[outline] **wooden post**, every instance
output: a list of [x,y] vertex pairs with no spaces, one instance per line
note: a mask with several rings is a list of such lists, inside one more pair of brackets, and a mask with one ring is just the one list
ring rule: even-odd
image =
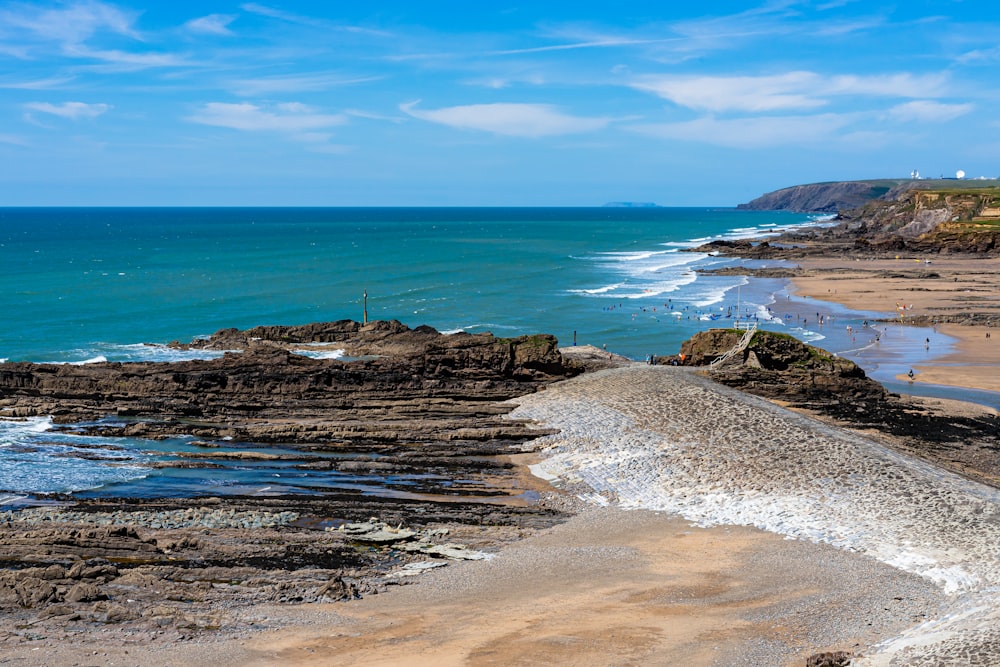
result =
[[367,291],[365,290],[363,294],[363,324],[367,324],[368,320],[367,303]]

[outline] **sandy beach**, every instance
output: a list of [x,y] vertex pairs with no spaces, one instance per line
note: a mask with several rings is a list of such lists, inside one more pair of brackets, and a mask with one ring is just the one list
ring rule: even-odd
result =
[[[930,257],[902,256],[898,259],[811,259],[796,260],[806,274],[792,280],[796,294],[838,303],[850,308],[904,321],[919,320],[932,327],[928,333],[930,354],[915,354],[911,364],[915,373],[913,382],[1000,391],[1000,340],[992,335],[1000,322],[1000,259],[939,256]],[[946,318],[960,318],[963,313],[981,313],[976,325],[945,322]],[[942,356],[938,351],[937,333],[956,340],[951,350]],[[879,344],[891,345],[891,337]],[[907,376],[900,374],[897,379],[907,381]]]

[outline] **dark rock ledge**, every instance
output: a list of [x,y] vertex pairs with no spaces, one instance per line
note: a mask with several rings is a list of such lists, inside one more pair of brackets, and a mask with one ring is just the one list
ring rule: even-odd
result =
[[[174,467],[209,468],[227,460],[259,457],[252,444],[279,442],[298,453],[288,465],[377,478],[403,473],[426,481],[402,494],[388,484],[382,495],[347,488],[308,495],[154,498],[48,496],[53,506],[0,512],[0,643],[69,637],[82,628],[98,628],[110,642],[174,641],[207,632],[228,634],[272,626],[254,612],[254,605],[350,599],[402,583],[392,572],[451,554],[495,548],[527,531],[562,521],[565,511],[542,501],[543,485],[514,463],[542,432],[503,416],[513,408],[503,402],[583,370],[563,358],[550,334],[505,339],[486,334],[441,334],[427,326],[410,329],[397,322],[360,323],[345,321],[294,327],[259,327],[248,331],[222,330],[208,340],[181,345],[234,351],[214,360],[167,363],[101,363],[82,366],[0,363],[0,415],[9,419],[51,414],[63,427],[84,433],[152,438],[195,434],[205,451],[179,459]],[[334,527],[372,519],[447,538],[448,549],[410,550],[374,543]],[[344,351],[353,361],[312,359],[292,351],[317,344]]]

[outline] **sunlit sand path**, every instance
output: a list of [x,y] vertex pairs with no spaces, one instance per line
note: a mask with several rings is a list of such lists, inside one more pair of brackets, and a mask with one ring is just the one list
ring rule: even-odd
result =
[[1000,661],[1000,492],[890,450],[873,441],[795,414],[758,398],[727,389],[681,368],[637,364],[588,374],[521,399],[511,417],[532,419],[559,432],[542,440],[548,446],[534,472],[577,491],[594,502],[672,512],[700,525],[732,524],[754,526],[789,537],[827,543],[929,578],[951,597],[948,612],[866,652],[862,664],[990,664],[988,655]]

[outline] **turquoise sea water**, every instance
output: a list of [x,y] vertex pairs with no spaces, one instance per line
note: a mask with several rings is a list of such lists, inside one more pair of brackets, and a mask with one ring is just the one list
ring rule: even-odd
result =
[[[713,239],[758,237],[801,225],[828,224],[822,219],[799,214],[704,208],[585,208],[133,209],[0,209],[0,314],[0,360],[75,363],[103,360],[171,360],[186,355],[162,346],[172,340],[187,341],[223,328],[363,318],[362,296],[367,290],[369,319],[397,319],[412,327],[428,324],[442,331],[491,331],[500,337],[542,332],[555,334],[563,345],[591,344],[636,358],[677,353],[681,342],[703,328],[730,325],[737,314],[858,360],[885,383],[926,357],[923,329],[882,326],[882,341],[876,345],[862,322],[879,314],[856,313],[788,293],[784,281],[698,274],[695,270],[728,266],[738,261],[684,250]],[[188,445],[124,440],[98,443],[107,458],[97,460],[88,442],[87,456],[73,456],[74,438],[59,434],[45,419],[22,423],[0,422],[0,491],[31,494],[54,491],[194,495],[267,489],[277,492],[333,487],[385,493],[384,480],[328,479],[294,485],[287,473],[264,466],[228,469],[208,480],[190,472],[146,465]],[[951,341],[935,335],[933,354],[945,353]],[[750,263],[778,267],[778,261]]]
[[[713,209],[545,209],[0,209],[0,309],[7,325],[0,329],[0,359],[80,362],[100,356],[123,360],[149,357],[154,352],[137,344],[186,340],[224,328],[362,318],[362,294],[367,290],[370,319],[398,319],[411,326],[428,324],[440,330],[492,331],[498,335],[550,332],[569,345],[576,330],[579,343],[597,344],[634,357],[675,352],[680,341],[701,325],[687,325],[688,317],[717,308],[744,280],[738,277],[696,277],[691,269],[732,263],[681,249],[712,238],[741,236],[810,221],[806,215]],[[749,305],[760,305],[770,295],[746,293]],[[683,312],[680,327],[670,323],[669,312]]]

